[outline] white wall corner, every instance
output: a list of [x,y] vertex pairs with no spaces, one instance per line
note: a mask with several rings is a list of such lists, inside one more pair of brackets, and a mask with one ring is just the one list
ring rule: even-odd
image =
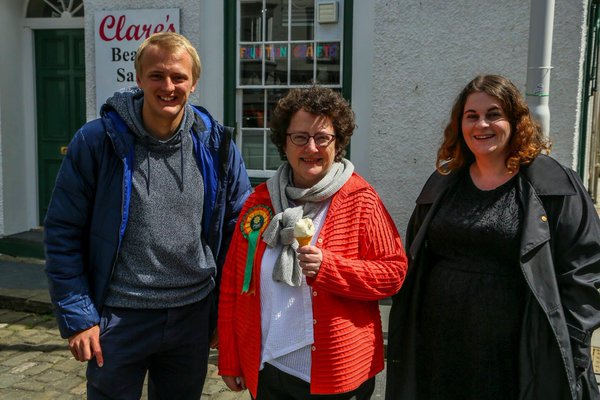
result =
[[[5,213],[4,206],[4,190],[3,167],[4,163],[0,162],[0,236],[5,236],[5,230],[4,217]],[[0,161],[3,159],[2,145],[3,131],[2,106],[2,98],[0,95]]]
[[375,17],[374,5],[373,1],[355,1],[353,13],[354,17],[353,21],[352,66],[352,107],[355,113],[357,128],[353,135],[351,143],[351,159],[357,170],[366,180],[370,182],[370,138],[373,133],[372,127],[373,65],[374,30]]
[[[589,6],[583,3],[581,13],[581,19],[579,24],[580,28],[580,39],[578,42],[582,44],[579,48],[579,55],[577,77],[577,89],[576,93],[580,94],[575,98],[573,135],[572,140],[573,146],[571,154],[572,162],[566,165],[575,170],[578,168],[580,147],[581,127],[581,122],[583,115],[587,110],[583,110],[583,97],[585,78],[585,69],[588,41],[588,31],[590,27],[588,23]],[[591,126],[592,118],[598,118],[590,114],[587,125]],[[588,109],[592,112],[594,104],[590,104]],[[586,175],[588,171],[587,165],[583,165]],[[586,164],[590,161],[586,154],[585,162]],[[584,177],[584,182],[587,182],[587,177]],[[587,3],[587,1],[582,2]]]

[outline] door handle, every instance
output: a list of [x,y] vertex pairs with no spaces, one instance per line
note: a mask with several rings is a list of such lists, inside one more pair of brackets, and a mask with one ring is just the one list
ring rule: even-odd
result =
[[63,155],[63,156],[67,154],[68,146],[61,146],[60,149],[60,154]]

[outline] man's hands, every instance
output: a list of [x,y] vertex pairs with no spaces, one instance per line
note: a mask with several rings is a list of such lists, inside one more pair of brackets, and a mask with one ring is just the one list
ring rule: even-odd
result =
[[74,335],[68,338],[69,348],[74,357],[78,361],[88,361],[95,357],[99,367],[103,367],[103,357],[99,339],[100,331],[98,324],[88,329],[77,333]]

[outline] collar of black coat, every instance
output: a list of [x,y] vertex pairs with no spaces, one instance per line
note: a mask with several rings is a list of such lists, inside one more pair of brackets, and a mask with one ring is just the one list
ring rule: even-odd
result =
[[[552,158],[543,154],[539,154],[529,165],[522,166],[518,176],[526,180],[531,184],[538,196],[547,196],[576,195],[576,189],[571,176],[574,172],[567,169]],[[449,187],[453,185],[460,175],[462,168],[447,175],[443,175],[436,171],[429,177],[416,201],[417,204],[430,204]]]

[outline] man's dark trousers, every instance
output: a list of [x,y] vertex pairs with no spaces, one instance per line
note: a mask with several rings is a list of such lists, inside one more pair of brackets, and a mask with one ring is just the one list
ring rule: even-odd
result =
[[158,309],[129,309],[104,306],[100,323],[100,342],[104,358],[104,366],[99,368],[94,358],[88,363],[87,374],[87,394],[89,400],[104,399],[140,399],[146,372],[148,370],[148,398],[152,400],[167,399],[196,400],[200,398],[207,371],[209,344],[209,328],[211,295],[199,302],[178,308]]

